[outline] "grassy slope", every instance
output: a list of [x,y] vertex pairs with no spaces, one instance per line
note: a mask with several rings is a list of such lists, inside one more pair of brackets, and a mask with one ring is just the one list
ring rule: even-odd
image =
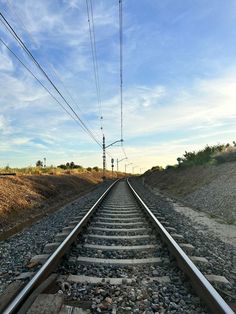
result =
[[102,172],[89,172],[76,175],[32,175],[9,177],[0,177],[0,232],[8,229],[33,217],[44,214],[51,210],[52,208],[59,207],[65,203],[90,190],[97,184],[102,181]]

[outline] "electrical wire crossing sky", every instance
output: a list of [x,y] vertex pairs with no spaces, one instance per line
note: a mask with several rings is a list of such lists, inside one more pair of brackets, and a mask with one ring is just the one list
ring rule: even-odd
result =
[[235,59],[236,45],[234,40],[236,31],[235,1],[230,0],[226,2],[211,0],[176,1],[170,0],[162,2],[153,0],[129,1],[114,0],[110,1],[98,0],[41,1],[25,0],[19,1],[5,0],[0,2],[0,91],[0,167],[34,165],[37,160],[47,157],[47,163],[55,165],[69,161],[73,161],[84,166],[102,166],[102,135],[105,134],[107,144],[124,138],[124,142],[108,148],[107,164],[109,169],[111,156],[119,160],[128,156],[128,161],[121,162],[118,167],[123,170],[126,162],[146,169],[156,165],[176,164],[176,158],[182,156],[185,150],[197,150],[208,144],[227,143],[235,140],[234,127],[236,120],[236,63]]

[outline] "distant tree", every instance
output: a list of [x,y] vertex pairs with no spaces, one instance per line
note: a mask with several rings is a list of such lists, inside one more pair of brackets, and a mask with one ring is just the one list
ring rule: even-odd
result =
[[88,166],[87,171],[91,171],[90,172],[93,170],[91,169],[93,168],[89,167]]
[[43,162],[40,160],[39,159],[36,163],[36,167],[43,167]]
[[180,157],[177,158],[177,159],[179,165],[182,161],[182,158]]
[[164,169],[160,166],[154,166],[150,169],[153,171],[161,171]]
[[66,165],[62,164],[60,165],[57,166],[57,167],[65,170],[66,169],[67,169]]
[[72,160],[72,162],[70,162],[70,168],[73,169],[75,168],[75,164]]
[[80,165],[75,165],[75,168],[79,169],[83,169],[84,168]]
[[97,172],[99,171],[99,169],[96,165],[94,168],[93,166],[93,170]]
[[65,164],[58,165],[57,167],[65,170],[66,169],[82,169],[84,168],[80,165],[76,165],[72,160],[72,162],[68,162]]

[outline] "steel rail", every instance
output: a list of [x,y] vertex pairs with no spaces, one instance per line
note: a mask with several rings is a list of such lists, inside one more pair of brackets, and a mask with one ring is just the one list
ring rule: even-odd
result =
[[20,292],[7,306],[3,312],[3,314],[14,314],[18,312],[18,311],[27,299],[27,298],[42,281],[45,280],[58,264],[60,260],[64,255],[73,242],[76,240],[82,229],[86,224],[97,208],[113,187],[119,180],[112,183],[89,210],[81,220],[71,232],[64,240],[54,252],[47,260],[33,277],[28,283]]
[[198,295],[206,304],[211,311],[215,314],[234,314],[234,312],[210,283],[181,248],[164,227],[154,215],[135,190],[127,178],[127,182],[133,194],[148,215],[156,229],[157,229],[163,240],[167,245],[170,251],[175,257],[180,267],[183,271],[190,279]]

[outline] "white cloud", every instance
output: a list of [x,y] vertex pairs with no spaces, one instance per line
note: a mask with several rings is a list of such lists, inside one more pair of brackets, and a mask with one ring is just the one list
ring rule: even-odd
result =
[[[154,134],[161,132],[166,132],[190,129],[197,129],[208,128],[225,125],[230,120],[236,120],[236,75],[230,73],[225,75],[221,78],[199,81],[191,88],[175,92],[171,91],[171,97],[168,96],[170,88],[157,85],[152,88],[136,87],[127,90],[124,94],[124,108],[125,130],[126,136],[131,137],[135,137]],[[113,124],[119,126],[119,95],[118,95],[104,102],[104,118],[113,123],[106,123],[109,130]]]
[[14,66],[12,61],[7,52],[5,47],[3,45],[0,49],[0,71],[12,72],[14,70]]
[[[151,166],[157,164],[174,163],[176,158],[186,149],[195,149],[202,147],[199,142],[206,143],[233,137],[232,125],[236,120],[236,71],[231,71],[218,78],[191,82],[185,87],[178,86],[178,90],[167,84],[157,83],[151,86],[139,85],[127,86],[124,80],[124,132],[128,155],[138,164]],[[48,63],[53,63],[54,68],[83,110],[82,116],[88,118],[93,132],[99,131],[98,106],[95,100],[95,91],[85,2],[73,0],[56,2],[25,0],[11,2],[12,6],[23,19],[29,34],[18,20],[11,20],[29,45],[39,57],[40,62],[51,73]],[[0,146],[9,150],[26,145],[34,149],[46,151],[49,145],[54,151],[57,160],[74,156],[80,151],[81,161],[90,163],[82,153],[88,150],[92,142],[59,107],[35,81],[19,67],[15,66],[3,48],[0,52],[0,78],[1,100],[0,131],[4,134],[12,132],[11,138],[4,139],[10,144]],[[97,39],[98,56],[103,56],[98,65],[103,75],[101,80],[102,84],[104,126],[108,143],[118,139],[120,135],[120,112],[118,88],[119,81],[118,66],[119,57],[118,40],[118,16],[117,5],[106,1],[94,1],[94,16]],[[142,56],[148,59],[151,52],[146,45],[150,39],[140,25],[131,23],[132,15],[128,13],[125,17],[125,54],[124,65],[128,72],[129,61],[133,58],[137,69],[143,62]],[[172,132],[178,140],[163,144],[155,140],[155,136],[165,135]],[[162,35],[158,29],[150,30],[153,38],[158,38],[158,42],[168,40],[168,34]],[[147,48],[138,55],[140,64],[136,63],[136,50],[140,47],[140,43]],[[90,160],[96,165],[95,158],[100,158],[100,152],[89,155]],[[112,148],[110,152],[119,157],[122,153],[120,148]],[[53,78],[62,91],[66,94],[56,76],[52,74]],[[44,139],[45,143],[32,142],[32,138]],[[185,16],[180,14],[174,22],[178,22]],[[142,145],[133,144],[134,140],[140,141]],[[189,137],[177,134],[184,131]],[[18,125],[11,125],[15,120]],[[72,145],[75,151],[70,151]],[[143,41],[137,39],[143,37]],[[33,45],[35,40],[37,47]],[[101,134],[97,135],[101,140]]]
[[1,113],[0,116],[0,133],[3,135],[9,135],[12,131],[12,127],[11,127],[9,122]]

